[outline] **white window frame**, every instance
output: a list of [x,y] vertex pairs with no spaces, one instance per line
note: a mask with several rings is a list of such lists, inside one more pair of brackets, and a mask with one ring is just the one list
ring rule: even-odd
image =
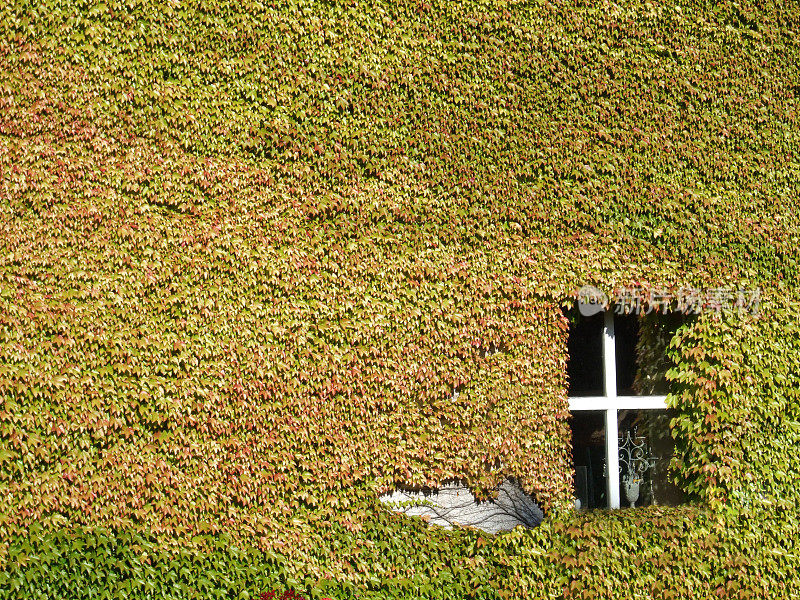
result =
[[614,310],[604,310],[603,349],[602,355],[603,363],[604,396],[569,397],[569,411],[603,411],[605,415],[605,445],[607,472],[606,484],[607,489],[608,509],[620,509],[620,496],[618,430],[618,410],[642,409],[646,410],[667,409],[666,395],[634,396],[617,396],[615,348]]

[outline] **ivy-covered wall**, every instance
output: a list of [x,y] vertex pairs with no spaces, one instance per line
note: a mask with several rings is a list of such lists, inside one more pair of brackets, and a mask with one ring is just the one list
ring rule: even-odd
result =
[[[273,581],[311,591],[319,582],[334,582],[331,593],[447,597],[510,595],[597,597],[797,594],[796,557],[784,543],[797,533],[798,333],[793,300],[798,277],[798,8],[790,3],[385,2],[11,1],[0,8],[0,550],[5,576],[57,587],[69,556],[103,570],[96,545],[63,542],[121,535],[122,565],[148,543],[169,574],[185,553],[232,574],[239,559],[212,549],[221,534],[261,576],[231,576],[232,588]],[[572,515],[566,388],[566,324],[560,306],[583,284],[677,290],[680,286],[762,288],[761,315],[705,315],[673,343],[678,475],[701,505],[673,510]],[[427,485],[459,477],[484,494],[504,476],[515,476],[549,515],[543,528],[491,539],[473,532],[442,533],[384,514],[375,495],[400,483]],[[190,568],[187,596],[199,589]]]

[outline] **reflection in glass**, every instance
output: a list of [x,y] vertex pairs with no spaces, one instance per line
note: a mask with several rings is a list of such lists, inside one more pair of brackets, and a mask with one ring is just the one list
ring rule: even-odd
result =
[[571,420],[573,459],[575,470],[576,505],[580,508],[605,508],[607,504],[605,466],[605,417],[603,411],[581,411],[573,414]]
[[[645,506],[653,504],[664,505],[676,505],[686,502],[685,495],[672,481],[669,471],[669,465],[674,452],[674,441],[670,434],[669,423],[671,411],[663,410],[620,410],[618,416],[619,431],[621,435],[620,446],[626,441],[627,433],[638,438],[643,442],[643,455],[640,457],[652,466],[639,475],[639,496],[635,503],[636,506]],[[620,468],[620,491],[623,502],[626,498],[625,481],[636,478],[637,473],[631,472],[621,459]]]

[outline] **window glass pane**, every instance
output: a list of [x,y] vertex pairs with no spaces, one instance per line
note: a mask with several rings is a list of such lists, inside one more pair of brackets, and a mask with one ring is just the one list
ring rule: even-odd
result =
[[598,396],[603,395],[603,359],[602,350],[603,328],[603,314],[599,313],[588,317],[580,314],[576,309],[567,313],[570,323],[568,346],[568,395],[573,396]]
[[624,315],[615,313],[614,318],[615,342],[615,352],[617,395],[634,395],[634,383],[637,372],[637,344],[639,337],[639,316],[635,314]]
[[572,414],[571,420],[573,459],[575,470],[575,481],[576,505],[580,508],[607,508],[605,465],[605,411],[581,411]]
[[653,313],[642,316],[639,320],[639,326],[638,339],[635,351],[637,368],[635,380],[632,385],[633,393],[640,395],[661,395],[669,393],[669,383],[666,378],[666,373],[672,365],[667,353],[667,349],[678,328],[696,318],[694,315],[686,315],[680,312],[665,313]]
[[645,506],[653,504],[664,505],[677,505],[686,501],[685,495],[673,482],[668,468],[674,452],[674,442],[669,431],[670,411],[664,410],[620,410],[618,414],[620,465],[620,497],[622,506]]

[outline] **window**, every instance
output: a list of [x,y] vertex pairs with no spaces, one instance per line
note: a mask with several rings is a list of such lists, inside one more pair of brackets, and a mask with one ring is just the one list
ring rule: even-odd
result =
[[683,494],[669,479],[667,470],[674,448],[669,431],[669,415],[666,404],[666,360],[664,350],[678,326],[686,320],[681,313],[637,315],[633,314],[617,314],[611,309],[587,316],[573,310],[569,314],[570,322],[568,375],[575,474],[576,506],[583,508],[614,508],[652,504],[675,504],[683,501]]

